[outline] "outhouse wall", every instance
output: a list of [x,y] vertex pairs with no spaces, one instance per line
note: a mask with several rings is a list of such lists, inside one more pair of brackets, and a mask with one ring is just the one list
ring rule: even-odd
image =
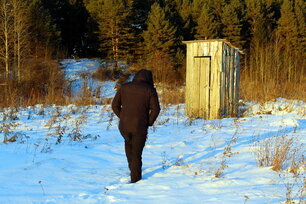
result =
[[237,105],[239,93],[239,72],[239,54],[238,50],[229,43],[223,39],[219,39],[217,40],[209,40],[187,41],[183,42],[187,45],[186,94],[186,104],[185,111],[187,116],[194,117],[199,117],[208,119],[224,117],[224,116],[233,115],[237,110]]
[[223,48],[222,61],[221,81],[220,100],[220,113],[221,117],[228,116],[233,116],[237,115],[239,98],[240,71],[240,53],[238,49],[234,47],[230,44],[224,42]]
[[186,109],[187,115],[194,117],[213,118],[219,118],[220,100],[220,74],[222,66],[222,48],[223,40],[211,40],[213,41],[205,40],[207,41],[186,42],[187,46],[187,59],[186,82]]

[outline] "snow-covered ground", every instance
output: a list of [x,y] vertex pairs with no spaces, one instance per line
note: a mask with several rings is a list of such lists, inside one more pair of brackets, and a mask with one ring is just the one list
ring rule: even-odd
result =
[[97,59],[96,60],[90,59],[66,59],[61,61],[62,66],[64,71],[65,78],[70,82],[72,88],[72,92],[73,96],[77,97],[80,91],[85,84],[93,93],[97,93],[97,89],[100,98],[108,98],[113,96],[115,92],[114,87],[116,83],[115,81],[106,81],[102,82],[94,79],[92,75],[98,68],[106,66],[107,62]]
[[[301,192],[305,175],[305,166],[300,164],[297,179],[289,170],[291,160],[286,163],[280,172],[272,171],[271,166],[265,167],[259,167],[254,153],[258,152],[256,144],[262,144],[276,137],[294,138],[292,148],[297,147],[296,158],[304,153],[306,136],[306,103],[301,101],[278,99],[264,104],[247,103],[242,109],[247,109],[242,117],[209,120],[199,119],[194,120],[184,116],[184,105],[164,106],[154,126],[149,131],[148,138],[143,154],[143,180],[133,184],[129,183],[129,174],[124,151],[124,143],[117,128],[118,120],[113,114],[109,105],[81,106],[46,106],[38,105],[31,107],[0,110],[0,203],[134,203],[261,203],[285,203],[287,194],[291,188],[291,198],[298,202],[303,198]],[[5,134],[9,138],[16,136],[16,142],[2,143]],[[216,178],[216,172],[220,172],[220,176]]]

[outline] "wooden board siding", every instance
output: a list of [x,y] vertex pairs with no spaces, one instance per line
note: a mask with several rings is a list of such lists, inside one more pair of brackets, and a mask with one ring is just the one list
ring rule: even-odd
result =
[[232,48],[230,48],[230,57],[229,55],[230,59],[230,84],[229,82],[230,90],[230,106],[229,115],[232,115],[233,114],[234,106],[234,100],[235,102],[234,95],[234,71],[235,63],[234,65],[235,61],[234,54],[234,49]]
[[238,53],[237,52],[235,57],[236,59],[236,63],[235,80],[235,101],[236,99],[235,104],[234,115],[237,115],[238,113],[239,101],[240,93],[239,95],[240,75],[240,54]]
[[226,84],[224,83],[226,79],[226,47],[223,43],[222,48],[222,65],[220,75],[221,75],[220,80],[220,99],[220,116],[222,117],[226,115],[226,107],[225,109],[226,103]]
[[211,74],[211,58],[209,57],[194,57],[194,65],[198,67],[199,79],[198,86],[199,84],[199,117],[206,118],[210,118],[211,101],[210,98]]
[[186,85],[185,96],[186,102],[185,109],[186,115],[190,116],[191,117],[195,117],[193,116],[197,114],[195,113],[193,113],[192,107],[196,107],[195,106],[193,98],[195,94],[193,94],[197,91],[192,91],[193,89],[193,84],[194,86],[193,80],[195,72],[193,70],[193,57],[190,56],[193,56],[192,48],[192,44],[188,46],[187,47],[187,52],[186,67],[188,67],[186,70]]
[[183,43],[187,44],[186,95],[186,115],[193,117],[199,117],[208,119],[224,117],[225,116],[231,115],[236,112],[238,91],[239,91],[239,75],[237,74],[239,61],[237,50],[228,42],[222,39],[220,40],[211,40],[189,41]]
[[211,82],[211,110],[210,119],[213,118],[220,118],[220,106],[221,100],[220,96],[221,86],[220,82],[221,78],[220,73],[222,69],[222,41],[211,42],[212,46],[211,55],[212,55],[211,66]]

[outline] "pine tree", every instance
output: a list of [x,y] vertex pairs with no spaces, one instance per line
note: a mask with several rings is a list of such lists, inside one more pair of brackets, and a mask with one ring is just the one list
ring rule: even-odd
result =
[[243,41],[241,35],[242,24],[237,11],[237,1],[231,1],[231,3],[225,5],[222,9],[222,16],[221,20],[222,24],[222,37],[225,38],[230,41],[234,45],[239,47],[243,47]]
[[223,30],[224,25],[222,21],[222,19],[224,16],[223,11],[224,13],[224,8],[226,5],[226,1],[224,0],[208,0],[208,8],[211,10],[214,17],[214,25],[216,28],[216,33],[217,31],[216,37],[219,38],[224,38],[223,33],[222,28]]
[[250,66],[248,75],[252,79],[260,80],[263,84],[265,79],[264,74],[263,66],[261,66],[263,48],[266,44],[268,40],[268,37],[265,5],[263,0],[246,0],[246,9],[247,9],[245,18],[248,24],[248,28],[249,38],[247,43],[249,46],[248,52],[251,53],[247,56],[248,58],[248,63]]
[[160,2],[159,4],[164,11],[166,15],[167,19],[171,25],[175,27],[177,31],[176,30],[176,35],[178,39],[183,39],[183,28],[185,24],[185,23],[179,11],[182,7],[181,6],[183,2],[181,1],[183,0],[160,0],[161,4]]
[[133,4],[131,19],[133,24],[137,25],[138,31],[141,32],[145,29],[146,29],[146,27],[145,23],[147,19],[151,6],[155,0],[133,0],[132,6]]
[[151,6],[154,0],[133,0],[133,1],[129,3],[132,5],[130,14],[127,21],[130,26],[129,31],[129,38],[128,45],[129,43],[128,49],[125,49],[127,53],[126,55],[127,57],[128,63],[138,63],[142,60],[141,59],[144,54],[143,38],[142,36],[143,30],[145,30],[147,26],[146,23]]
[[191,12],[192,18],[194,22],[198,22],[197,21],[199,18],[200,17],[202,8],[205,3],[205,0],[193,0],[191,4]]
[[273,37],[275,29],[277,28],[277,22],[281,15],[280,12],[281,5],[283,0],[266,0],[261,2],[264,6],[264,8],[266,27],[266,31],[268,38],[269,38]]
[[43,8],[46,9],[51,18],[51,22],[56,30],[55,32],[60,36],[59,40],[60,40],[59,44],[61,49],[65,49],[66,48],[62,45],[65,45],[66,36],[65,31],[65,27],[64,25],[67,20],[68,6],[68,2],[65,0],[66,1],[58,0],[51,0],[53,1],[45,0],[41,0]]
[[88,34],[88,24],[87,26],[89,15],[86,9],[82,0],[68,0],[67,3],[66,8],[66,12],[63,16],[64,20],[61,25],[61,31],[64,45],[68,48],[68,52],[75,55],[80,55],[87,51],[86,50],[88,46],[86,43],[86,37]]
[[247,8],[247,12],[246,17],[249,24],[250,30],[250,36],[252,44],[253,47],[258,45],[259,44],[264,44],[268,39],[267,25],[265,11],[265,7],[263,3],[263,1],[253,0],[247,0],[246,2]]
[[177,21],[179,17],[178,9],[179,3],[180,5],[180,0],[161,0],[159,4],[164,10],[169,21],[175,26],[179,26],[178,24],[181,22]]
[[147,23],[147,28],[148,29],[143,32],[144,43],[145,49],[147,54],[153,53],[156,51],[160,51],[164,53],[171,54],[175,53],[176,38],[175,33],[176,35],[176,30],[174,26],[173,27],[167,18],[166,19],[166,14],[164,10],[160,7],[158,3],[154,3],[151,8],[146,25]]
[[161,0],[157,1],[161,3],[158,4],[163,8],[164,8],[167,18],[171,24],[175,27],[176,27],[177,31],[176,33],[178,38],[180,38],[180,37],[185,40],[187,39],[191,39],[193,38],[192,27],[193,26],[192,21],[192,15],[191,17],[192,12],[191,1],[189,0]]
[[103,1],[95,0],[91,1],[85,1],[85,5],[89,12],[96,20],[99,26],[99,36],[101,44],[100,45],[101,50],[107,53],[109,57],[115,61],[117,68],[117,64],[120,59],[127,59],[127,51],[129,50],[132,36],[131,35],[131,25],[128,21],[129,17],[131,14],[131,9],[134,1],[114,0],[101,0]]
[[295,16],[294,7],[294,1],[292,0],[284,0],[284,1],[281,7],[281,16],[278,22],[277,35],[280,41],[280,42],[284,49],[283,51],[284,55],[284,65],[286,68],[286,79],[290,81],[296,79],[297,74],[296,76],[297,67],[299,67],[294,64],[299,60],[295,57],[298,56],[296,52],[297,51],[299,38],[298,27],[297,20]]
[[146,60],[147,68],[151,69],[154,73],[154,80],[159,81],[164,83],[171,78],[173,78],[174,65],[174,61],[175,55],[177,51],[177,39],[176,34],[177,30],[170,22],[166,17],[166,13],[163,8],[162,9],[158,3],[154,3],[151,8],[148,18],[146,22],[147,28],[143,33],[145,54]]
[[48,49],[51,47],[55,48],[59,47],[60,41],[60,33],[53,22],[49,10],[44,7],[43,0],[32,0],[29,6],[30,20],[30,30],[31,32],[30,39],[32,43],[32,54],[37,57],[45,54],[46,49]]
[[285,41],[289,42],[291,41],[295,45],[298,39],[298,32],[297,23],[294,12],[293,0],[284,0],[284,1],[281,7],[281,16],[279,20],[278,21],[278,27],[277,34],[279,38]]
[[211,39],[216,38],[217,34],[217,29],[216,25],[214,21],[214,17],[207,4],[204,4],[201,10],[202,10],[200,15],[197,21],[196,32],[196,36],[195,34],[196,39]]
[[62,46],[68,53],[73,55],[77,55],[83,51],[88,45],[84,45],[85,40],[84,40],[87,33],[87,28],[88,14],[85,8],[82,0],[51,0],[53,1],[47,0],[42,0],[43,6],[46,10],[47,9],[52,18],[52,22],[56,27],[60,34],[61,38],[61,42],[60,42]]
[[192,20],[192,16],[191,11],[192,13],[191,5],[191,1],[189,0],[181,0],[179,5],[177,9],[181,19],[181,35],[182,35],[184,40],[192,40],[194,37],[194,23]]
[[306,55],[305,48],[306,50],[306,25],[305,21],[306,11],[306,5],[305,1],[301,0],[296,0],[295,3],[294,9],[297,25],[297,35],[296,49],[301,55],[305,57]]

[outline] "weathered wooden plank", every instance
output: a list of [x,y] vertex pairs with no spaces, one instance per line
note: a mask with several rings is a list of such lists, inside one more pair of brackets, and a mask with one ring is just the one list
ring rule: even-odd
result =
[[206,93],[208,98],[207,99],[209,113],[207,114],[207,118],[211,119],[212,118],[214,117],[214,110],[215,106],[214,97],[214,86],[215,78],[214,73],[215,67],[214,63],[215,55],[215,43],[217,42],[210,42],[209,52],[210,60],[209,64],[210,68],[206,73],[206,74],[210,76],[207,76],[208,83],[207,81],[207,93]]
[[200,89],[199,90],[200,100],[200,104],[199,108],[200,108],[199,116],[204,118],[209,119],[210,115],[210,78],[210,69],[211,69],[210,65],[210,61],[211,61],[209,57],[203,57],[205,58],[200,58],[196,59],[200,62],[199,79],[200,77],[199,85]]
[[196,114],[196,117],[202,117],[199,114],[200,111],[202,111],[198,109],[200,109],[200,85],[199,87],[200,81],[200,75],[201,63],[199,59],[198,58],[194,58],[194,71],[193,86],[193,90],[195,94],[193,94],[193,98],[194,102],[193,105],[194,105],[193,109],[195,114]]
[[220,81],[221,81],[222,63],[222,50],[223,42],[216,42],[216,55],[214,58],[214,60],[216,60],[215,74],[215,78],[216,78],[214,90],[215,94],[215,99],[214,97],[215,103],[215,114],[214,118],[220,118],[221,116],[221,86]]
[[227,80],[228,82],[227,75],[227,63],[228,55],[227,57],[228,53],[228,48],[226,44],[224,44],[224,63],[223,61],[224,65],[224,79],[223,83],[224,87],[224,117],[227,116],[227,95],[228,97],[227,90]]
[[225,94],[226,90],[225,85],[225,65],[226,67],[225,63],[226,55],[225,57],[226,53],[226,47],[222,42],[222,62],[220,82],[221,86],[220,94],[220,98],[221,104],[220,103],[221,113],[221,117],[224,117],[225,115]]
[[230,116],[233,116],[234,112],[235,102],[235,80],[234,76],[235,64],[235,56],[234,54],[235,52],[233,48],[231,48],[231,108],[230,112],[231,110]]
[[229,42],[222,40],[212,40],[190,41],[184,42],[187,44],[186,81],[186,113],[188,116],[209,118],[218,118],[232,114],[236,112],[239,94],[239,73],[240,69],[239,64],[239,53]]
[[238,112],[239,100],[240,94],[239,96],[240,88],[240,56],[239,52],[236,52],[236,72],[235,70],[236,77],[235,94],[235,100],[236,98],[235,105],[235,113],[237,116]]
[[196,62],[194,57],[198,55],[198,48],[199,48],[198,44],[194,43],[196,44],[191,44],[190,47],[191,55],[189,56],[190,58],[190,66],[191,66],[189,70],[190,74],[190,95],[188,101],[189,99],[190,105],[190,116],[195,117],[199,117],[199,79],[200,81],[199,74],[199,64],[197,60]]
[[216,89],[217,81],[216,73],[218,64],[218,60],[219,60],[217,55],[218,43],[216,42],[211,42],[211,59],[212,57],[211,69],[210,76],[211,74],[210,91],[210,105],[211,103],[210,110],[210,118],[215,118],[219,117],[216,114],[216,106],[217,102],[216,99],[216,95],[218,94]]
[[227,113],[226,111],[226,116],[230,115],[230,66],[231,64],[230,53],[231,55],[230,51],[230,47],[227,43],[227,54],[226,58],[227,56],[226,63],[227,63],[226,68],[227,79],[226,83],[227,89],[227,95],[226,102],[227,106],[226,109]]
[[230,57],[229,55],[230,60],[228,61],[230,61],[229,68],[230,79],[229,84],[230,89],[229,94],[229,115],[231,116],[233,114],[234,98],[234,74],[233,76],[234,72],[234,58],[233,54],[234,49],[232,48],[230,48]]
[[186,115],[192,117],[192,100],[191,98],[193,93],[192,88],[192,83],[193,73],[192,68],[193,70],[192,57],[193,56],[192,49],[192,44],[191,44],[187,46],[187,51],[186,68],[186,80],[185,97],[186,105],[185,109],[186,111]]

